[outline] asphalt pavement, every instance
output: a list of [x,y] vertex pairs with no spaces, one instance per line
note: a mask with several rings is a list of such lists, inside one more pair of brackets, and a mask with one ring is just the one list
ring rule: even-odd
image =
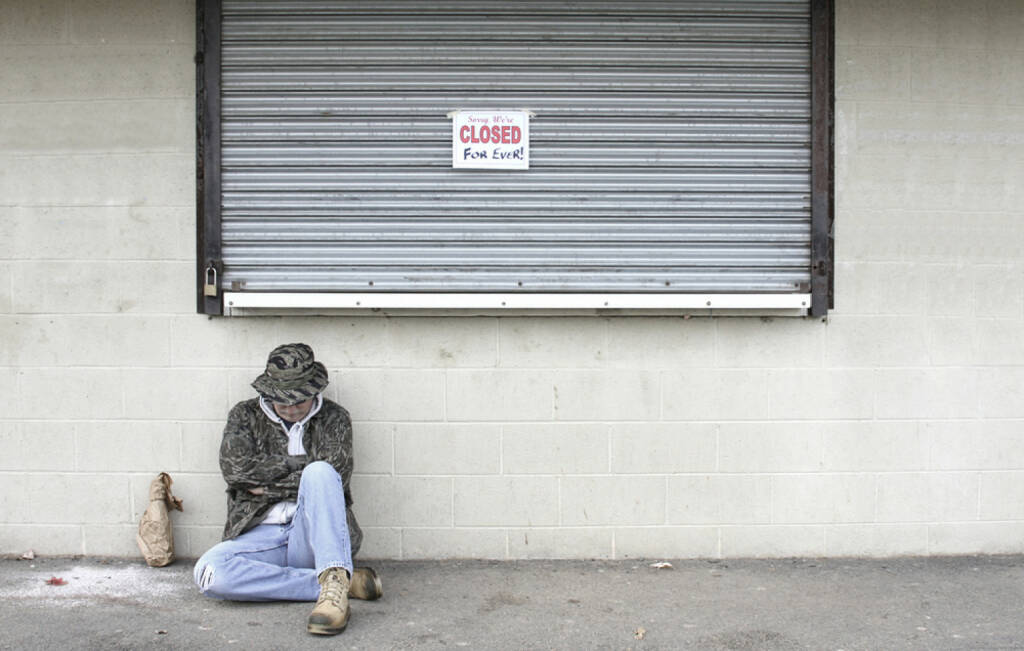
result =
[[[191,581],[191,561],[179,561],[166,568],[148,568],[141,560],[77,558],[0,559],[0,649],[381,649],[1024,649],[1024,556],[873,559],[542,561],[496,562],[483,561],[369,562],[383,579],[385,598],[375,602],[353,601],[349,628],[337,637],[314,637],[304,631],[311,603],[223,603],[200,596]],[[671,567],[652,567],[656,561],[669,562]]]

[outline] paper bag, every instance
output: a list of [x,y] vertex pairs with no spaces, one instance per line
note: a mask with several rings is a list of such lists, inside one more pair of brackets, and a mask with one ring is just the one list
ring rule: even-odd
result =
[[172,480],[167,473],[161,473],[150,483],[149,504],[140,522],[137,537],[137,543],[148,565],[154,567],[166,566],[174,561],[174,545],[172,528],[168,509],[183,511],[182,501],[171,493]]

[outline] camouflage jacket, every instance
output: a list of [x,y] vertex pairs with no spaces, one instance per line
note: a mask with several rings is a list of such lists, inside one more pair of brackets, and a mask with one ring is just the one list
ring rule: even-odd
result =
[[[230,412],[220,448],[220,466],[227,485],[227,520],[223,534],[224,540],[233,538],[257,525],[274,504],[283,500],[296,500],[301,470],[289,469],[288,437],[280,425],[270,420],[260,407],[258,397],[238,403]],[[330,463],[341,474],[347,506],[347,518],[353,555],[358,551],[362,540],[362,533],[353,514],[350,481],[353,469],[352,427],[347,411],[336,403],[325,398],[321,408],[306,424],[303,436],[303,446],[306,451],[306,463],[322,460]],[[264,488],[261,495],[250,494],[249,488]]]

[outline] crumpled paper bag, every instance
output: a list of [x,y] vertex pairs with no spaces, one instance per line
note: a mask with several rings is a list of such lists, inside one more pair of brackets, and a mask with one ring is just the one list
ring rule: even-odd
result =
[[149,504],[140,521],[137,537],[137,543],[148,565],[154,567],[163,567],[174,561],[174,545],[172,527],[168,509],[183,511],[182,501],[171,493],[172,480],[167,473],[161,473],[150,483]]

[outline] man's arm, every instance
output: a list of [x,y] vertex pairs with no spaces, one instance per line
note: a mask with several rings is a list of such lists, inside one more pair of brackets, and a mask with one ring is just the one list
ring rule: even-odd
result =
[[220,464],[223,476],[229,487],[244,490],[267,486],[286,479],[289,475],[301,473],[301,461],[297,461],[285,454],[271,454],[258,452],[250,413],[240,404],[233,408],[229,414],[220,449]]
[[[335,404],[323,412],[322,421],[317,424],[317,430],[308,452],[310,461],[325,461],[331,464],[341,476],[347,500],[351,503],[349,487],[354,464],[353,459],[353,442],[351,422],[347,411]],[[295,496],[301,475],[301,470],[266,484],[264,494],[281,499]]]

